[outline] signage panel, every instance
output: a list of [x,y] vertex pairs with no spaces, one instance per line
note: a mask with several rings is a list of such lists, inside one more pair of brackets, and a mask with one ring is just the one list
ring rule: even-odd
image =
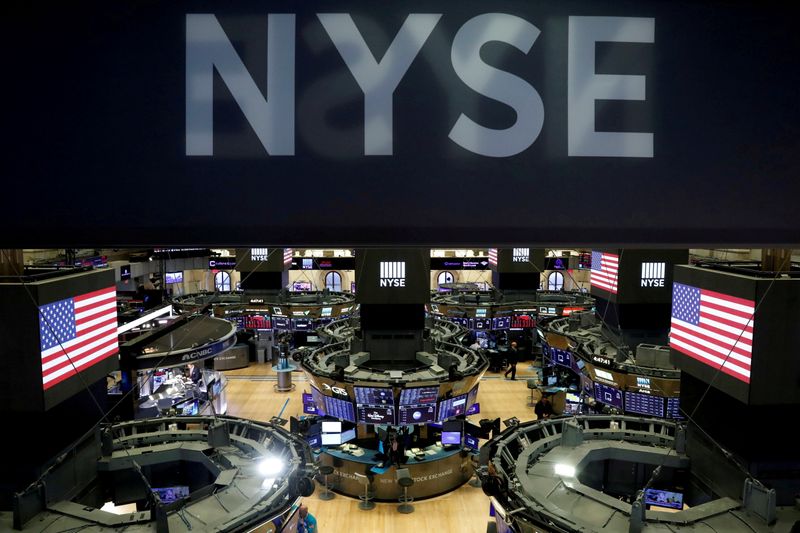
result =
[[[795,106],[800,73],[794,18],[751,0],[722,8],[711,0],[683,3],[648,0],[624,3],[608,0],[484,2],[370,3],[348,1],[266,2],[239,0],[205,6],[186,0],[158,4],[121,0],[103,3],[23,4],[15,8],[15,23],[3,34],[12,53],[5,69],[26,82],[4,85],[5,125],[14,135],[0,205],[5,224],[0,243],[5,248],[125,245],[197,243],[207,245],[401,245],[430,246],[500,243],[507,246],[588,243],[611,246],[630,244],[800,244],[800,225],[792,198],[800,197],[800,154],[791,140],[800,137],[800,106]],[[182,198],[180,208],[164,210],[162,194],[145,194],[124,202],[133,184],[145,181]],[[535,201],[556,182],[559,198],[589,198],[592,206],[566,210],[561,202]],[[217,194],[225,209],[208,207]],[[70,79],[54,90],[53,79]],[[739,53],[745,44],[759,54]]]

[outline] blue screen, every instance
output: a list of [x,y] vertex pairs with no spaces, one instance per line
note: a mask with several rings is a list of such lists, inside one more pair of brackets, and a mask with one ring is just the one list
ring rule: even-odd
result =
[[163,503],[171,503],[183,498],[189,497],[189,486],[173,486],[175,487],[156,488],[152,488],[152,491],[157,494]]
[[442,434],[441,441],[443,445],[454,444],[461,444],[461,432],[443,432]]
[[325,411],[325,415],[352,422],[356,422],[355,415],[355,411],[352,402],[328,396],[324,396]]
[[595,399],[605,404],[610,405],[621,410],[623,409],[623,404],[622,391],[614,387],[603,384],[596,381],[594,385],[595,389]]
[[625,412],[627,412],[658,417],[664,417],[664,398],[636,392],[625,391],[624,395],[625,403]]
[[481,413],[480,412],[480,403],[478,402],[473,403],[475,404],[470,405],[466,412],[467,417],[468,416]]
[[429,423],[435,420],[436,405],[435,404],[400,405],[398,411],[398,423],[401,425],[408,425]]
[[449,417],[463,415],[465,414],[466,410],[467,394],[463,394],[448,399],[442,400],[439,404],[439,409],[437,417],[437,421],[441,421]]
[[464,440],[465,447],[476,450],[479,449],[479,440],[478,438],[471,435],[465,435]]
[[683,509],[683,494],[669,491],[654,489],[645,489],[645,504],[678,509]]

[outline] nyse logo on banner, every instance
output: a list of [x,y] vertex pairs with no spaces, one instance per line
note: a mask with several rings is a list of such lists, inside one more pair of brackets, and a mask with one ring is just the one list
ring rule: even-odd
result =
[[255,262],[262,262],[267,260],[269,254],[267,248],[251,248],[251,260]]
[[380,270],[379,287],[405,287],[405,262],[380,262]]
[[[215,14],[187,14],[185,22],[186,48],[186,156],[214,156],[214,79],[218,75],[266,151],[271,156],[295,156],[296,36],[295,14],[268,14],[265,52],[259,60],[266,64],[265,93],[260,89]],[[486,63],[480,53],[486,43],[502,42],[527,56],[543,32],[531,22],[513,14],[484,12],[466,21],[455,33],[449,48],[450,65],[430,65],[438,71],[451,68],[463,84],[477,93],[510,107],[515,113],[515,123],[500,129],[479,123],[467,108],[447,127],[449,140],[466,150],[487,157],[510,158],[528,149],[538,138],[545,122],[545,107],[538,90],[522,77]],[[567,80],[567,156],[577,157],[653,158],[653,132],[597,131],[595,120],[596,100],[644,101],[646,97],[645,76],[596,73],[596,43],[634,43],[651,44],[655,42],[655,19],[634,17],[569,16],[566,40],[538,46],[538,50],[567,49],[566,67],[562,72]],[[393,156],[394,139],[393,118],[393,95],[423,47],[442,49],[444,32],[426,44],[444,14],[410,12],[384,52],[377,58],[349,13],[320,13],[315,16],[363,94],[364,156]],[[554,64],[561,64],[560,58],[547,58]],[[421,127],[441,127],[432,123]]]
[[665,279],[665,262],[644,262],[641,266],[641,287],[664,287]]
[[512,262],[526,263],[529,262],[530,252],[530,248],[513,248],[512,257]]

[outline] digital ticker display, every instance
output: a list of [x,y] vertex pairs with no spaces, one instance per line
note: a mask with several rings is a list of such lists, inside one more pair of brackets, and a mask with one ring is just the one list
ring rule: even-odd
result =
[[377,405],[387,405],[394,406],[394,401],[393,390],[389,388],[361,387],[356,386],[354,389],[356,404]]
[[324,396],[325,412],[327,416],[335,417],[344,420],[355,422],[355,414],[352,402],[328,396]]
[[464,415],[466,411],[467,395],[463,394],[448,399],[442,400],[439,405],[439,409],[437,419],[438,422],[454,416]]
[[376,406],[359,404],[357,407],[358,423],[375,424],[395,424],[394,410],[394,406]]
[[684,418],[680,412],[680,399],[676,397],[671,398],[667,398],[666,403],[666,418],[671,419],[682,419]]
[[595,400],[614,407],[621,410],[623,409],[623,402],[622,391],[614,387],[609,386],[595,381],[594,387],[595,391]]
[[398,423],[401,425],[408,425],[430,423],[435,421],[436,406],[434,402],[433,404],[400,405],[398,409]]
[[624,395],[625,405],[624,410],[627,412],[664,418],[664,398],[659,396],[654,396],[637,392],[625,391]]
[[438,386],[432,387],[424,387],[408,388],[401,391],[399,403],[401,405],[434,404],[436,403],[438,394]]

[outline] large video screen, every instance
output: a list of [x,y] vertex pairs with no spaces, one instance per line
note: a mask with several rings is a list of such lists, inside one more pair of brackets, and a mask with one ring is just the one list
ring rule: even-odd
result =
[[676,397],[671,398],[667,398],[666,403],[666,418],[670,419],[679,420],[684,418],[680,411],[680,399]]
[[318,389],[311,385],[311,393],[313,401],[317,409],[317,413],[316,414],[324,416],[326,414],[325,409],[325,397]]
[[431,404],[400,405],[398,409],[398,424],[403,425],[424,424],[434,422],[435,420],[436,408],[436,403]]
[[376,424],[386,424],[395,425],[394,406],[376,406],[359,404],[357,407],[357,423]]
[[603,384],[595,381],[594,385],[595,399],[600,402],[614,407],[620,410],[623,410],[623,398],[622,391],[614,387]]
[[439,409],[437,415],[437,421],[442,421],[450,417],[462,415],[466,414],[467,402],[467,394],[463,394],[443,400],[439,403]]
[[436,403],[438,394],[439,386],[433,386],[431,387],[422,387],[408,388],[401,391],[399,403],[401,405],[434,404]]
[[355,254],[356,270],[359,274],[359,283],[357,297],[358,303],[373,304],[395,303],[400,304],[422,304],[430,301],[430,250],[426,248],[406,248],[404,249],[356,249]]
[[472,388],[468,394],[467,402],[467,406],[468,408],[474,404],[475,404],[477,400],[478,390],[479,384],[477,384]]
[[627,413],[632,413],[657,417],[664,418],[664,398],[659,396],[654,396],[636,392],[624,391],[624,411]]
[[570,368],[572,368],[572,359],[571,354],[569,351],[551,347],[550,352],[553,363]]

